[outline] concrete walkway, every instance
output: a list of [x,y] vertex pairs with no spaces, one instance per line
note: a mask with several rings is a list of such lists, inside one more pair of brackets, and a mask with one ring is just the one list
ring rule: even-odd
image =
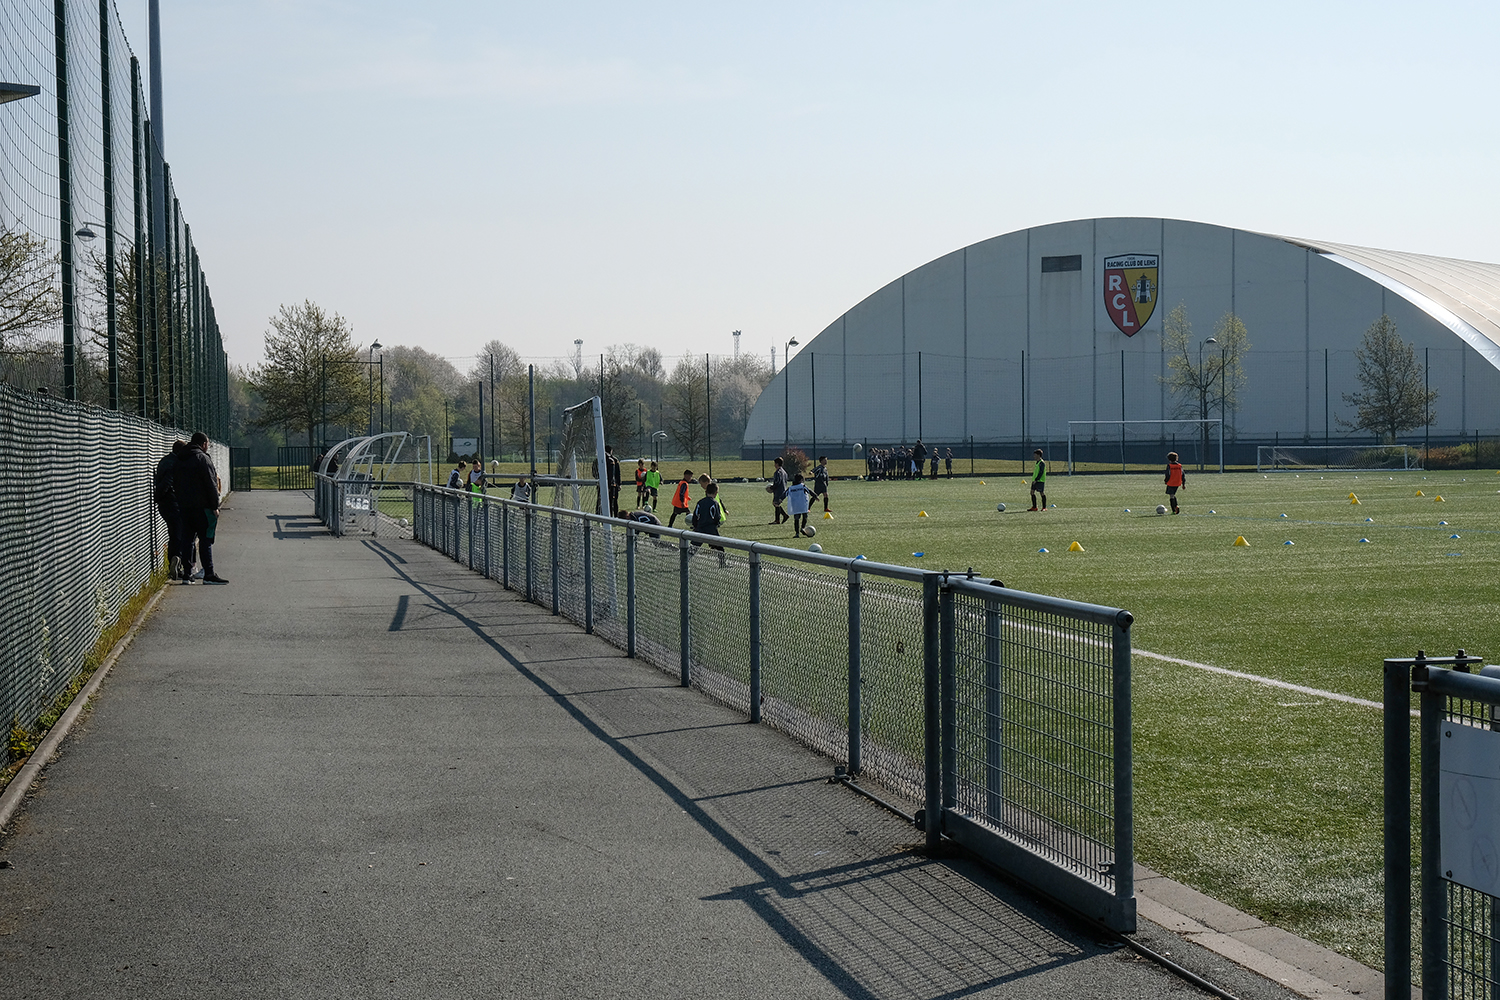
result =
[[[1137,998],[1204,994],[964,860],[930,860],[913,852],[917,831],[828,778],[832,763],[692,691],[414,542],[331,538],[314,519],[304,493],[235,495],[220,525],[215,561],[229,587],[174,587],[108,677],[97,705],[65,744],[0,844],[0,965],[15,995],[69,997],[898,997]],[[1146,921],[1141,939],[1241,998],[1288,997],[1287,990]],[[1162,902],[1158,918],[1192,920]]]

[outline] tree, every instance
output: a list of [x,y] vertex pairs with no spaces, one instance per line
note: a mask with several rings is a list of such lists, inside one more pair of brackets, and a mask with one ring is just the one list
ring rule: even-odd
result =
[[0,352],[29,346],[38,331],[62,323],[62,308],[57,255],[49,252],[45,241],[33,234],[0,228]]
[[352,340],[352,330],[347,320],[306,299],[301,305],[283,305],[269,321],[271,329],[265,333],[265,362],[248,372],[247,381],[264,403],[257,424],[264,427],[281,426],[306,433],[311,446],[315,427],[333,424],[364,427],[368,418],[368,374]]
[[1400,338],[1395,322],[1384,313],[1365,333],[1360,346],[1355,352],[1357,367],[1356,377],[1362,388],[1359,392],[1343,394],[1344,401],[1356,408],[1356,416],[1353,422],[1338,418],[1343,427],[1364,429],[1378,435],[1387,443],[1393,443],[1400,432],[1426,426],[1432,422],[1432,405],[1438,397],[1438,391],[1425,389],[1425,372],[1417,357],[1415,347]]
[[689,460],[696,460],[698,453],[704,450],[707,443],[708,419],[705,371],[700,357],[689,353],[684,355],[675,366],[669,379],[664,393],[666,431],[681,451],[687,453]]
[[[1212,406],[1217,402],[1220,419],[1226,422],[1228,413],[1237,411],[1245,377],[1241,361],[1250,346],[1246,327],[1234,313],[1226,313],[1218,322],[1211,338],[1195,343],[1185,304],[1179,303],[1166,318],[1163,325],[1163,345],[1168,373],[1162,380],[1176,398],[1175,416],[1208,420]],[[1202,428],[1204,452],[1207,451],[1208,429],[1206,423]],[[1213,352],[1204,357],[1203,346],[1211,339],[1213,343]]]

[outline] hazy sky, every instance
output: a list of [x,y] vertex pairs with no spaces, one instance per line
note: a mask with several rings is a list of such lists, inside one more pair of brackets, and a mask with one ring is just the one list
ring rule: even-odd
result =
[[[815,3],[708,4],[162,0],[166,153],[208,275],[232,363],[258,361],[267,318],[279,304],[309,298],[350,318],[361,343],[413,344],[460,359],[496,337],[528,356],[564,356],[581,337],[587,353],[627,340],[664,350],[730,352],[732,329],[744,330],[742,349],[764,353],[794,335],[804,341],[869,292],[933,257],[993,235],[1052,221],[1110,215],[1162,216],[1486,261],[1500,261],[1500,197],[1495,186],[1498,5],[1477,3]],[[145,57],[145,0],[118,0],[136,51]]]

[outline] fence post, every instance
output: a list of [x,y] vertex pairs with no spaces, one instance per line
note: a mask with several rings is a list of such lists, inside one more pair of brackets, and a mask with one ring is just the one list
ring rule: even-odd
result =
[[1408,661],[1388,658],[1384,664],[1383,772],[1384,796],[1383,833],[1384,855],[1384,910],[1385,1000],[1411,1000],[1411,901],[1410,878],[1411,837],[1410,750],[1410,675]]
[[1134,893],[1133,788],[1132,712],[1131,692],[1132,649],[1130,631],[1133,621],[1132,613],[1122,610],[1117,614],[1113,629],[1113,702],[1114,836],[1114,886],[1116,900],[1132,900]]
[[750,626],[750,678],[749,682],[750,722],[759,724],[762,720],[761,689],[761,560],[759,552],[753,549],[749,552],[749,604]]
[[1002,617],[998,600],[991,599],[986,601],[984,616],[985,627],[985,760],[986,816],[998,826],[1002,825],[1004,800],[1002,740],[1003,736],[1002,719],[1003,710],[1001,648],[1000,634]]
[[625,527],[626,551],[626,596],[627,600],[626,629],[627,656],[634,659],[637,654],[636,631],[636,611],[637,607],[636,588],[636,556],[637,532],[631,524],[627,523]]
[[685,538],[679,538],[679,585],[680,607],[680,684],[684,687],[689,687],[691,682],[690,663],[689,579],[689,561],[690,557],[689,544]]
[[933,573],[923,577],[923,661],[925,806],[923,819],[926,847],[933,851],[940,846],[941,792],[940,662],[939,591],[938,577]]
[[533,507],[528,503],[525,509],[524,523],[525,535],[525,557],[526,561],[525,578],[525,596],[527,601],[531,602],[535,600],[533,527],[534,513]]
[[940,693],[942,704],[942,803],[944,808],[957,806],[956,728],[956,595],[946,584],[948,575],[944,573],[944,585],[940,592],[940,662],[941,666]]
[[1441,850],[1437,817],[1440,794],[1440,772],[1441,734],[1446,696],[1429,691],[1426,675],[1432,668],[1425,665],[1420,651],[1413,670],[1413,687],[1420,690],[1421,909],[1422,989],[1424,997],[1445,998],[1449,996],[1447,957],[1447,902],[1440,856]]
[[510,590],[510,538],[509,525],[511,509],[510,505],[502,501],[500,505],[501,517],[501,538],[502,546],[501,561],[502,585],[504,589]]
[[862,768],[862,667],[861,574],[856,570],[851,568],[848,572],[848,744],[848,770],[851,775],[858,775]]
[[492,549],[491,524],[492,510],[487,498],[482,497],[480,502],[483,519],[484,531],[484,577],[493,579],[492,564]]
[[462,501],[466,508],[467,534],[467,568],[473,570],[475,562],[474,502],[471,493],[466,492]]
[[559,614],[560,584],[559,575],[560,562],[559,555],[558,516],[554,508],[550,517],[550,559],[551,581],[551,608],[553,616]]
[[594,633],[593,611],[592,535],[594,528],[594,523],[582,518],[583,539],[584,587],[585,629],[586,633],[590,634]]

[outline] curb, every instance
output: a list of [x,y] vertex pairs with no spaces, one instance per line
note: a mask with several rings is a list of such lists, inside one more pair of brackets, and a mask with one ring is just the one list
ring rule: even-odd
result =
[[16,774],[0,795],[0,833],[5,833],[8,825],[43,769],[56,755],[59,747],[92,699],[120,656],[133,640],[148,615],[155,609],[168,588],[163,585],[139,613],[124,636],[118,641],[85,686],[72,701],[25,764]]
[[1189,941],[1221,956],[1301,996],[1321,1000],[1384,996],[1384,977],[1380,972],[1262,921],[1138,864],[1135,871],[1138,915]]

